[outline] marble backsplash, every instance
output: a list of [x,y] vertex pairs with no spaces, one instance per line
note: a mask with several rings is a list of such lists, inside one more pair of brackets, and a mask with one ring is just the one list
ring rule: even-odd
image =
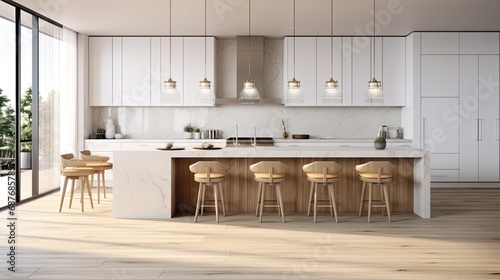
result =
[[107,118],[112,118],[116,127],[116,131],[125,134],[125,138],[146,139],[185,138],[182,131],[184,124],[189,123],[203,130],[212,129],[218,129],[222,131],[222,137],[227,138],[235,135],[235,124],[239,126],[239,136],[253,136],[254,126],[255,124],[258,136],[282,137],[282,119],[284,119],[291,139],[291,134],[308,134],[316,138],[325,137],[348,138],[371,138],[376,136],[380,125],[401,126],[401,109],[394,107],[286,107],[279,105],[220,105],[222,106],[204,108],[196,107],[94,107],[94,115],[93,132],[99,127],[104,129]]

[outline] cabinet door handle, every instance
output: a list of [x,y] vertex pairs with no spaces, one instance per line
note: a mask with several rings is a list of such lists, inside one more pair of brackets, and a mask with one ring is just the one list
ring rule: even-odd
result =
[[479,119],[475,119],[474,122],[474,141],[479,141]]
[[422,141],[420,147],[421,145],[421,149],[425,150],[425,141],[426,123],[426,119],[424,116],[422,119]]
[[500,123],[499,119],[496,119],[496,141],[499,141],[499,127]]
[[479,141],[483,141],[483,123],[484,119],[479,119],[478,122],[478,127],[479,127],[478,131],[478,135]]

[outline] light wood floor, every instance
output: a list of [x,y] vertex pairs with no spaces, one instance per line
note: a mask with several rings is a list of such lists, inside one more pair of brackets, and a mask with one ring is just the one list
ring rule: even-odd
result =
[[197,225],[192,222],[193,216],[178,217],[171,220],[112,219],[112,193],[92,210],[86,201],[87,211],[81,214],[78,199],[71,210],[65,205],[62,213],[58,213],[59,193],[20,206],[16,209],[18,218],[17,241],[17,273],[8,273],[6,264],[7,230],[7,212],[1,213],[5,225],[0,225],[0,279],[269,279],[500,279],[500,189],[447,189],[432,189],[432,219],[422,219],[411,214],[395,214],[392,223],[388,223],[386,217],[375,215],[369,225],[365,216],[359,217],[354,213],[340,213],[338,225],[325,213],[321,213],[316,224],[302,213],[286,213],[287,222],[282,225],[276,213],[266,213],[263,224],[259,224],[256,217],[250,214],[230,213],[216,225],[212,213],[199,218]]

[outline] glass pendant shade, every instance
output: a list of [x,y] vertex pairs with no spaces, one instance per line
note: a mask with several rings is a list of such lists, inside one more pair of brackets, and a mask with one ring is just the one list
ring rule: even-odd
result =
[[161,104],[172,104],[179,103],[180,99],[180,95],[177,89],[176,85],[176,81],[172,80],[172,78],[170,78],[166,81],[164,81],[165,87],[164,92],[161,97]]
[[241,92],[240,91],[240,95],[239,99],[241,103],[259,103],[260,101],[260,95],[259,91],[256,87],[255,85],[255,81],[253,79],[249,78],[249,79],[245,80],[243,84],[243,88]]
[[381,84],[382,83],[374,78],[368,82],[368,88],[365,100],[383,100],[383,93],[381,85]]
[[326,81],[325,86],[325,87],[322,98],[323,100],[335,102],[342,102],[342,95],[338,85],[338,81],[337,81],[332,78],[329,79],[331,80]]
[[196,98],[197,103],[212,103],[214,99],[212,95],[211,81],[210,81],[206,78],[204,78],[199,84],[199,89]]
[[295,76],[292,80],[288,81],[287,84],[287,96],[286,98],[288,103],[299,103],[304,101],[304,97],[301,90],[300,81],[296,80]]

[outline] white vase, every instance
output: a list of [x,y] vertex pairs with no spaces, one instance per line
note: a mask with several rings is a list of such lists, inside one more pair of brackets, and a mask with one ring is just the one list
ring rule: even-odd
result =
[[193,137],[193,132],[185,132],[185,135],[186,139],[192,139]]
[[197,139],[201,139],[201,133],[199,132],[195,132],[194,134],[194,138]]
[[109,118],[111,119],[107,119],[106,130],[105,135],[106,139],[114,139],[115,137],[115,125],[113,123],[113,119]]

